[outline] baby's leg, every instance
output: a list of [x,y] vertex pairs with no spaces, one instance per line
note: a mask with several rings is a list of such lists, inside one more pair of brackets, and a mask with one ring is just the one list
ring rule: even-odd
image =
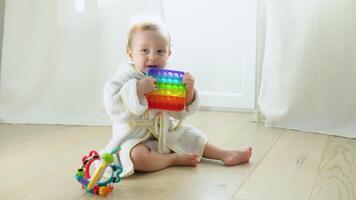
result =
[[194,153],[184,154],[170,153],[172,154],[160,154],[154,151],[151,151],[148,147],[141,143],[134,147],[131,151],[130,155],[133,162],[134,168],[135,170],[149,172],[156,171],[172,166],[176,165],[191,166],[196,166],[199,161],[198,155]]
[[252,148],[250,147],[246,149],[240,150],[234,150],[232,151],[224,150],[214,145],[208,143],[205,148],[203,154],[203,156],[210,159],[214,159],[223,161],[226,166],[232,166],[248,162],[251,156],[252,152]]

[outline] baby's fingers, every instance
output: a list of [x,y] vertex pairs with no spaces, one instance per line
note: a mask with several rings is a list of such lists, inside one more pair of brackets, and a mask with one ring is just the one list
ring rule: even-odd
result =
[[194,77],[188,72],[186,72],[183,77],[183,80],[194,80]]
[[156,79],[152,77],[148,77],[148,79],[149,79],[151,83],[155,83],[156,81]]
[[181,81],[185,84],[190,84],[194,83],[194,79],[188,78],[184,79]]

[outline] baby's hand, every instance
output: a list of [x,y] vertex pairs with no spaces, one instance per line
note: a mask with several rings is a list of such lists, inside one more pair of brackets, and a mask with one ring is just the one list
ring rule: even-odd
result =
[[194,84],[195,81],[193,76],[189,73],[188,72],[184,74],[182,82],[186,85],[187,92],[186,95],[186,105],[190,105],[193,101],[195,97]]
[[186,85],[186,89],[190,92],[190,91],[194,91],[194,83],[195,81],[193,76],[188,72],[186,72],[183,77],[183,78],[182,82]]
[[155,90],[156,90],[156,88],[155,83],[156,79],[152,77],[145,77],[137,82],[137,94],[139,98],[143,97],[145,95],[143,94],[149,93]]

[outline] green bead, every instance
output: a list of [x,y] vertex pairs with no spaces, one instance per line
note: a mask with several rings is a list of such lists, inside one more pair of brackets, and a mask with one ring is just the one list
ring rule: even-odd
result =
[[78,169],[77,174],[77,176],[81,177],[84,176],[84,173],[83,169]]
[[109,153],[104,153],[101,157],[101,159],[105,160],[105,162],[110,163],[112,163],[114,160],[113,156]]

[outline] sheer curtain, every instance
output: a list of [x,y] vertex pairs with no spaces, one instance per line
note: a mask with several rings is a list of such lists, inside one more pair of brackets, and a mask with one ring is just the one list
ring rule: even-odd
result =
[[104,83],[117,69],[119,64],[125,56],[126,35],[130,17],[142,11],[155,12],[162,15],[162,5],[161,0],[57,0],[53,1],[41,0],[12,0],[6,2],[1,76],[0,103],[0,122],[5,123],[73,124],[81,124],[100,125],[109,124],[109,120],[104,112],[102,100],[102,91]]
[[356,138],[356,14],[356,4],[354,0],[309,0],[293,1],[271,0],[266,2],[266,30],[261,82],[258,104],[261,112],[265,118],[266,126],[302,130]]

